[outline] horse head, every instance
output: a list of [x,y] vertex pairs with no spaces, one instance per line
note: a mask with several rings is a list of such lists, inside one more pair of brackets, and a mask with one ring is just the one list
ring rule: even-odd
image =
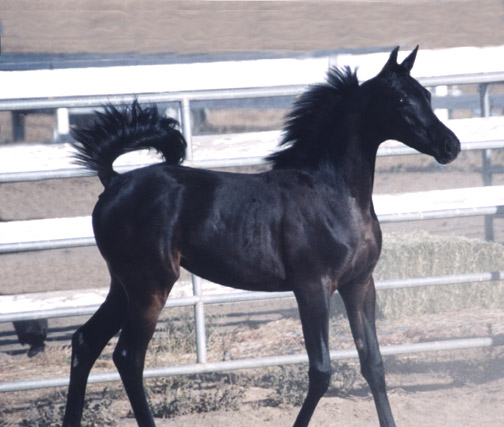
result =
[[397,63],[399,46],[392,51],[388,60],[379,74],[366,83],[375,91],[373,99],[381,99],[372,108],[372,114],[375,118],[381,140],[395,139],[425,154],[432,155],[440,164],[445,164],[454,160],[460,152],[460,142],[453,132],[444,125],[433,112],[431,105],[431,93],[410,75],[418,49],[418,45],[401,64]]

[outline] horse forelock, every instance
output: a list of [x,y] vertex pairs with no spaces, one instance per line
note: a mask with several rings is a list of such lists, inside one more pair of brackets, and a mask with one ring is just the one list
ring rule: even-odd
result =
[[347,67],[339,68],[333,67],[328,72],[326,82],[311,87],[295,102],[293,110],[288,114],[286,124],[284,128],[280,151],[269,156],[268,160],[272,162],[274,168],[304,167],[311,168],[316,167],[331,152],[339,151],[342,147],[337,145],[342,141],[338,136],[340,129],[339,122],[342,122],[347,110],[348,99],[358,90],[359,84],[356,72]]

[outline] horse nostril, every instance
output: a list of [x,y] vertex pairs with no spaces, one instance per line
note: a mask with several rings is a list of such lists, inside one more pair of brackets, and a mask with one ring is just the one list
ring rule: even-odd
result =
[[451,142],[452,141],[448,138],[446,138],[445,137],[444,144],[445,153],[450,155],[453,154],[453,148]]
[[443,144],[445,154],[447,162],[449,162],[453,160],[457,157],[461,150],[461,148],[459,140],[454,136],[455,137],[449,137],[449,136],[444,139]]
[[445,153],[451,156],[456,156],[459,154],[460,150],[460,142],[455,138],[450,138],[448,137],[444,139],[444,145]]

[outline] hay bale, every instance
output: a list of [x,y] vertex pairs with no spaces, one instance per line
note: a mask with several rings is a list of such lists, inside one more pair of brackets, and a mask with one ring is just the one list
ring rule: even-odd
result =
[[[500,271],[504,270],[504,246],[496,243],[455,236],[442,236],[425,233],[413,234],[399,234],[391,233],[384,236],[382,255],[375,271],[375,280],[451,275],[458,274]],[[388,319],[421,314],[429,314],[470,309],[498,309],[504,305],[504,282],[476,283],[388,290],[379,292],[377,298],[379,311]]]

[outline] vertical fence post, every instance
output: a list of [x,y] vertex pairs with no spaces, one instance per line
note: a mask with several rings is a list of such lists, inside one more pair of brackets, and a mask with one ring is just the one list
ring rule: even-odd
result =
[[[202,293],[201,278],[193,274],[192,275],[193,295],[197,297],[197,301],[194,306],[195,330],[196,339],[197,361],[199,363],[205,364],[207,360],[206,334],[205,329],[205,321],[204,304],[202,298]],[[193,160],[192,132],[191,125],[191,112],[189,99],[183,98],[180,103],[181,111],[182,131],[187,143],[187,160]]]
[[192,275],[193,293],[198,299],[194,306],[195,328],[196,341],[197,357],[197,362],[204,364],[207,362],[207,354],[206,339],[205,322],[204,303],[202,299],[202,295],[201,278],[193,274]]
[[181,109],[182,127],[182,131],[186,140],[187,144],[187,152],[186,156],[188,160],[192,160],[193,158],[192,134],[190,102],[188,98],[184,98],[180,101]]
[[[482,151],[482,174],[483,184],[486,186],[492,186],[492,167],[491,163],[492,149],[486,149]],[[490,88],[488,83],[479,84],[480,106],[480,117],[490,117]],[[485,224],[485,239],[488,241],[494,241],[494,217],[490,215],[484,216]]]
[[24,141],[25,137],[25,116],[22,112],[18,111],[14,111],[11,113],[12,121],[12,125],[13,141],[17,142]]
[[57,108],[56,111],[56,128],[54,138],[55,140],[59,140],[63,137],[67,137],[69,135],[70,129],[69,108]]
[[[448,86],[446,85],[443,85],[439,86],[435,86],[434,88],[434,92],[436,96],[441,97],[447,97],[449,93]],[[444,108],[442,109],[439,108],[434,111],[436,115],[440,120],[445,121],[450,119],[450,112],[449,110]]]

